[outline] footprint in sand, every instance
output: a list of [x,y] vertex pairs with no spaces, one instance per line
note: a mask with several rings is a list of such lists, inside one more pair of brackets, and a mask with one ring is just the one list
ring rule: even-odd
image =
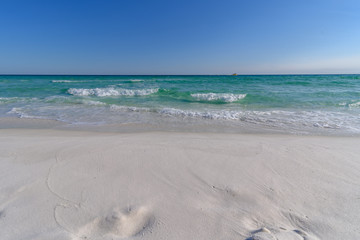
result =
[[277,240],[274,236],[271,231],[264,227],[258,230],[252,232],[252,236],[246,239],[247,240]]
[[313,240],[317,239],[310,236],[308,234],[301,230],[287,230],[284,228],[280,228],[280,230],[272,231],[271,231],[265,227],[258,230],[252,232],[252,236],[246,239],[247,240]]
[[150,226],[152,222],[153,218],[149,210],[145,207],[141,207],[136,209],[130,209],[123,211],[115,210],[106,216],[97,218],[92,221],[79,229],[74,240],[87,239],[118,239],[130,237],[143,233]]
[[5,217],[5,212],[0,210],[0,219]]

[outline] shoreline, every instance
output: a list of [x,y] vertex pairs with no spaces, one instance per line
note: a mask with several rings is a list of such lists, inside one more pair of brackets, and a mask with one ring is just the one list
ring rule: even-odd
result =
[[[357,77],[337,75],[321,75],[317,76],[200,76],[144,76],[140,77],[122,76],[13,76],[3,77],[1,81],[2,87],[7,90],[0,95],[0,117],[14,117],[59,120],[55,124],[60,128],[74,128],[95,131],[116,131],[120,132],[145,131],[180,131],[193,132],[280,133],[302,135],[360,135],[360,128],[358,117],[360,112],[358,94],[359,83]],[[25,127],[17,121],[19,127]],[[35,123],[30,126],[38,128]],[[33,88],[31,92],[26,91]]]
[[253,239],[278,240],[295,239],[355,239],[359,237],[360,211],[357,207],[360,196],[360,163],[356,160],[360,153],[360,138],[313,136],[200,133],[152,132],[123,133],[72,131],[41,129],[0,129],[0,167],[1,171],[0,200],[0,223],[4,232],[3,239],[67,239],[71,240],[90,239],[214,239],[224,238],[248,240]]
[[178,127],[168,126],[163,126],[151,124],[128,123],[126,124],[106,124],[102,125],[86,124],[74,124],[56,120],[36,118],[1,117],[0,118],[0,130],[13,129],[35,129],[44,130],[89,132],[100,133],[102,132],[107,133],[122,133],[126,134],[133,133],[174,133],[215,134],[253,135],[286,136],[298,136],[321,137],[343,137],[356,138],[360,137],[360,134],[352,133],[346,133],[342,132],[338,133],[328,132],[289,132],[279,129],[268,129],[260,128],[258,129],[254,128],[248,129],[240,128],[238,129],[221,126],[217,129],[218,125],[203,127],[201,124],[192,126],[182,126]]

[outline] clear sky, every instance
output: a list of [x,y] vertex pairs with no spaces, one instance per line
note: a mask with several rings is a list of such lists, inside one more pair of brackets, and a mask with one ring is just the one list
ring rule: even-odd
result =
[[30,0],[0,0],[0,73],[5,74],[187,74],[262,74],[311,73],[360,73],[360,0],[176,0],[100,0],[96,1],[86,0]]

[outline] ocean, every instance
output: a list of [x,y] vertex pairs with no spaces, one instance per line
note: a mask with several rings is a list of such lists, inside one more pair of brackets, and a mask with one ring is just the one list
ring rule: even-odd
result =
[[69,128],[84,127],[92,128],[101,127],[117,130],[129,126],[150,130],[185,131],[248,132],[262,132],[323,135],[360,135],[360,75],[284,75],[192,76],[70,76],[1,75],[0,80],[0,119],[9,117],[56,120],[62,122]]

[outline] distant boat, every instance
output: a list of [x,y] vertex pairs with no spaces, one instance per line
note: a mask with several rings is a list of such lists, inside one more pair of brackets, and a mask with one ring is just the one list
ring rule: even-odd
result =
[[232,76],[237,76],[237,73],[233,73]]

